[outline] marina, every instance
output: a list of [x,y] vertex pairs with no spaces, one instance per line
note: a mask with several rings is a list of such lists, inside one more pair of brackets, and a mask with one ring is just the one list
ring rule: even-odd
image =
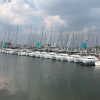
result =
[[0,100],[100,100],[100,0],[0,0]]
[[57,52],[59,53],[53,52],[47,52],[39,51],[35,51],[31,49],[11,49],[7,48],[9,49],[4,48],[6,49],[1,49],[0,52],[1,53],[12,55],[25,56],[34,57],[38,58],[42,58],[54,60],[61,61],[65,61],[70,63],[71,62],[77,63],[78,65],[78,63],[84,66],[86,65],[87,67],[87,65],[90,66],[99,65],[99,57],[100,55],[96,56],[92,54],[86,55],[88,54],[84,54],[84,55],[81,53],[76,53],[72,54],[66,53],[61,53]]
[[24,56],[13,55],[0,53],[0,96],[1,100],[52,100],[67,100],[65,99],[72,100],[90,100],[99,99],[100,97],[99,93],[100,91],[100,86],[99,88],[100,82],[100,67],[96,66],[88,67],[84,67],[79,64],[73,63],[69,63],[65,61],[64,62],[56,60],[42,59],[34,57]]
[[[90,47],[86,46],[86,41],[78,44],[81,44],[77,47],[73,44],[71,48],[71,44],[73,32],[72,33],[67,41],[69,43],[65,44],[62,44],[61,38],[60,41],[60,45],[56,43],[51,42],[52,39],[50,35],[51,40],[47,43],[45,42],[43,43],[44,40],[41,35],[40,40],[39,40],[34,43],[25,43],[26,44],[17,43],[18,39],[16,36],[15,43],[7,41],[1,41],[0,44],[0,94],[1,92],[0,99],[3,100],[91,100],[98,99],[100,98],[99,94],[100,90],[99,86],[100,84],[99,78],[100,80],[100,47]],[[28,42],[32,40],[29,37]],[[43,33],[43,28],[42,31]],[[60,36],[61,37],[61,33]]]

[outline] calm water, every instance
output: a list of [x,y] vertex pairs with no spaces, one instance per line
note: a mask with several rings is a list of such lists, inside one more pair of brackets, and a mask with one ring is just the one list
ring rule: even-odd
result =
[[53,60],[37,58],[21,56],[13,56],[4,54],[0,54],[0,100],[100,100],[100,71],[99,67],[83,67],[79,64],[63,62]]

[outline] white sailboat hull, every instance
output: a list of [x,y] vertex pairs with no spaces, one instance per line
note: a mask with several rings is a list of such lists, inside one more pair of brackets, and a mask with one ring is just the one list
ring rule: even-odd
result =
[[26,52],[20,52],[21,57],[22,56],[26,56]]
[[96,66],[100,66],[100,61],[96,62],[95,63]]
[[18,52],[16,51],[12,51],[14,50],[10,51],[10,55],[18,55]]
[[68,57],[65,57],[65,56],[61,58],[61,61],[67,61],[68,59]]
[[55,57],[57,58],[55,59],[60,61],[62,58],[62,56],[58,56],[58,55]]
[[28,56],[34,57],[35,55],[35,53],[33,52],[28,54],[30,55]]
[[68,57],[68,62],[74,62],[74,58],[72,57]]
[[74,58],[74,62],[77,63],[81,63],[83,61],[79,58]]
[[86,56],[83,60],[83,64],[86,65],[95,65],[95,62],[98,62],[100,60],[98,59],[94,56]]

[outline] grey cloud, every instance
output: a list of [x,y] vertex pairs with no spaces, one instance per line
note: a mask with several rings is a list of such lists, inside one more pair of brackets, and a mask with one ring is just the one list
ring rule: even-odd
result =
[[70,28],[70,25],[73,25],[75,23],[83,24],[85,27],[85,25],[87,26],[90,19],[92,24],[92,21],[95,25],[99,23],[97,22],[100,21],[99,17],[96,16],[99,16],[94,13],[91,12],[96,8],[99,8],[100,6],[100,1],[98,0],[93,1],[95,0],[46,0],[46,3],[45,0],[37,0],[35,1],[37,5],[37,6],[39,9],[41,11],[45,13],[44,16],[49,16],[53,15],[51,16],[59,15],[61,18],[62,19],[68,22]]
[[[61,26],[62,22],[67,23],[66,27],[65,25],[63,31],[71,33],[74,24],[76,32],[77,31],[79,31],[78,33],[84,32],[83,31],[84,27],[86,27],[88,28],[89,23],[89,19],[91,22],[91,26],[97,26],[97,28],[100,24],[99,21],[100,23],[100,1],[98,0],[66,0],[15,0],[15,1],[20,3],[22,2],[22,3],[19,7],[19,3],[18,6],[18,10],[16,9],[12,9],[14,12],[14,16],[15,14],[16,13],[22,15],[21,19],[24,20],[23,18],[26,18],[25,21],[23,21],[23,24],[26,20],[26,24],[34,23],[32,24],[37,25],[34,27],[38,27],[38,28],[41,32],[41,29],[44,23],[43,22],[45,21],[49,23],[48,20],[52,19],[50,24],[54,23],[56,25],[60,26],[60,29],[58,26],[56,30],[55,31],[59,30],[57,31],[61,30]],[[22,8],[21,8],[23,4],[27,4],[29,6],[26,10],[26,7],[25,10]],[[2,21],[0,22],[2,27],[3,27],[1,23],[5,24],[5,22],[3,23],[3,18],[4,18],[3,16],[0,20]],[[14,17],[12,17],[8,23],[12,23],[11,22]],[[11,2],[14,0],[3,0],[7,2],[9,1]],[[100,31],[100,27],[96,29],[99,31]],[[2,2],[4,1],[0,1],[0,4],[4,3]],[[47,33],[50,33],[50,28],[49,26],[49,32]],[[57,16],[58,16],[58,18],[54,17]],[[29,30],[29,28],[26,29]],[[21,27],[24,25],[20,26]],[[19,22],[21,22],[20,20]],[[10,17],[10,14],[9,15]]]

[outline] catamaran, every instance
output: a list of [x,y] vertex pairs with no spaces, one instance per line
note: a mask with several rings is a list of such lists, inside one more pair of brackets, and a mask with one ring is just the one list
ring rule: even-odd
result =
[[95,65],[95,62],[98,62],[99,60],[97,57],[93,56],[88,55],[90,56],[85,56],[83,59],[83,65]]
[[73,57],[75,63],[81,63],[82,62],[81,57],[80,55],[74,54],[75,55],[71,55],[69,56]]
[[15,50],[12,50],[8,53],[11,55],[18,55],[19,50],[13,49]]

